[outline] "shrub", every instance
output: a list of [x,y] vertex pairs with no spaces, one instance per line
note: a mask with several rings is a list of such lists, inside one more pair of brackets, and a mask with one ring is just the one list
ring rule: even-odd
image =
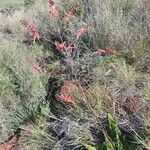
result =
[[[24,144],[24,149],[86,149],[117,149],[119,150],[126,149],[148,148],[148,142],[145,137],[149,136],[148,127],[149,122],[148,118],[149,108],[149,69],[148,65],[149,51],[149,15],[148,11],[150,6],[148,1],[114,0],[93,0],[74,0],[66,0],[32,1],[26,0],[25,4],[28,8],[17,17],[13,18],[2,19],[2,28],[0,40],[1,41],[0,50],[0,82],[2,86],[0,88],[0,116],[2,116],[0,123],[0,141],[5,141],[4,137],[9,137],[9,134],[19,128],[23,131],[18,145]],[[43,110],[49,112],[45,115],[42,111]],[[126,142],[130,147],[125,147]],[[19,126],[23,124],[25,128]]]

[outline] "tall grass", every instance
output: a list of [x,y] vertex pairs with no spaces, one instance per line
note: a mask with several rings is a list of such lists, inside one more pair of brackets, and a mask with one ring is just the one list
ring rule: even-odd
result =
[[[103,142],[105,149],[116,147],[113,137],[110,136],[106,127],[108,124],[104,121],[106,117],[111,120],[114,133],[117,138],[117,142],[121,141],[118,136],[122,135],[126,139],[128,136],[123,132],[132,133],[131,146],[136,141],[136,146],[140,148],[143,147],[148,147],[146,136],[148,136],[149,116],[149,70],[148,61],[150,46],[150,27],[149,10],[150,2],[145,0],[138,0],[134,1],[130,0],[70,0],[56,0],[50,4],[46,1],[38,1],[29,7],[27,6],[19,11],[15,12],[13,16],[1,15],[0,46],[0,116],[2,116],[0,122],[0,142],[2,142],[19,127],[24,131],[19,144],[25,144],[25,149],[47,149],[51,146],[51,149],[62,149],[69,145],[70,146],[92,145],[98,149],[99,142],[100,138],[90,135],[90,129],[94,126],[99,135],[103,135]],[[67,96],[72,96],[75,100],[74,105],[69,105],[64,101],[58,100],[55,96],[56,92],[55,89],[61,90],[61,86],[66,79],[76,85],[76,88],[70,90]],[[20,20],[25,20],[39,31],[40,38],[32,40],[33,30],[26,29],[21,25]],[[68,23],[63,17],[72,10],[71,18]],[[41,111],[43,105],[48,103],[45,112],[48,108],[48,112],[45,116]],[[58,83],[53,83],[50,85],[55,87],[46,87],[46,84],[51,78]],[[51,111],[56,115],[52,120],[55,121],[49,121],[52,116]],[[110,112],[113,117],[106,115]],[[70,45],[72,51],[67,50]],[[22,128],[21,124],[25,124],[25,128]],[[50,12],[53,7],[54,13]],[[56,137],[51,133],[55,132]],[[54,107],[58,109],[54,111]],[[64,137],[59,139],[62,135]],[[41,116],[44,118],[42,121]],[[65,135],[61,134],[65,132]]]

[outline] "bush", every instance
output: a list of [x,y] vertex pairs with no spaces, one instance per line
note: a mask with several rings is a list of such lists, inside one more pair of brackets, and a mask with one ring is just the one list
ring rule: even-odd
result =
[[[0,41],[1,41],[0,50],[0,81],[1,85],[0,90],[0,116],[2,116],[0,123],[0,142],[3,142],[18,129],[20,129],[20,136],[18,140],[18,150],[22,144],[24,149],[63,149],[67,150],[74,149],[119,149],[138,149],[147,148],[149,141],[145,138],[149,136],[148,125],[149,127],[149,71],[148,62],[150,45],[149,42],[149,2],[144,1],[118,0],[93,0],[75,0],[39,1],[24,1],[28,9],[18,14],[16,12],[14,17],[8,15],[7,19],[2,18],[0,23],[2,27]],[[130,146],[127,148],[126,144]]]

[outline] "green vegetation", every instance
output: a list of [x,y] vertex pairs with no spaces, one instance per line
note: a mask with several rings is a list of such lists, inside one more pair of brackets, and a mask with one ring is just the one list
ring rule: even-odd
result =
[[150,56],[150,21],[149,17],[150,1],[114,0],[47,0],[43,1],[39,0],[29,0],[19,1],[15,0],[13,1],[1,1],[0,4],[0,104],[0,150],[6,148],[9,150],[13,147],[14,150],[138,150],[150,150]]
[[0,3],[0,9],[6,8],[6,7],[10,6],[15,5],[15,6],[19,4],[19,5],[24,3],[24,1],[22,0],[11,0],[11,2],[6,0],[1,0]]

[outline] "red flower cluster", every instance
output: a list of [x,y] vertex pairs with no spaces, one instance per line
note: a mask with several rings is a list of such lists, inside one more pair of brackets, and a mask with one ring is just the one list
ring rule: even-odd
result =
[[56,40],[54,44],[56,47],[56,49],[60,50],[64,50],[65,48],[65,42],[63,43],[61,43],[57,41]]
[[64,50],[68,52],[72,52],[72,51],[74,47],[72,43],[68,44],[65,43],[67,42],[61,43],[57,41],[56,40],[54,44],[56,48],[57,49],[63,51],[64,51]]
[[76,87],[75,85],[68,81],[65,81],[62,87],[61,88],[60,92],[59,92],[54,96],[56,97],[58,101],[69,104],[74,105],[75,105],[75,101],[73,97],[69,94],[70,90]]
[[95,51],[96,54],[101,56],[109,54],[112,54],[114,52],[115,48],[113,46],[109,46],[103,49],[97,49],[96,53]]
[[[55,2],[54,0],[50,0],[48,1],[49,5],[50,12],[48,13],[52,16],[57,17],[59,16],[59,12],[56,7]],[[74,18],[73,11],[68,11],[64,13],[64,17],[63,20],[67,22],[68,22]]]
[[0,150],[9,150],[13,148],[17,143],[17,139],[18,141],[17,136],[15,136],[8,141],[0,145]]
[[49,5],[50,12],[48,13],[52,16],[57,17],[59,16],[59,13],[57,9],[56,10],[56,6],[54,0],[50,0],[48,1]]
[[40,38],[40,34],[37,29],[25,20],[22,20],[20,21],[22,26],[30,33],[31,33],[34,39],[35,42],[36,38],[38,41]]
[[76,38],[79,39],[81,35],[85,33],[87,30],[90,25],[91,27],[91,23],[87,22],[88,23],[84,23],[76,32]]
[[38,63],[34,61],[34,59],[30,56],[26,57],[25,60],[31,64],[33,70],[36,71],[34,70],[41,71],[41,69]]

